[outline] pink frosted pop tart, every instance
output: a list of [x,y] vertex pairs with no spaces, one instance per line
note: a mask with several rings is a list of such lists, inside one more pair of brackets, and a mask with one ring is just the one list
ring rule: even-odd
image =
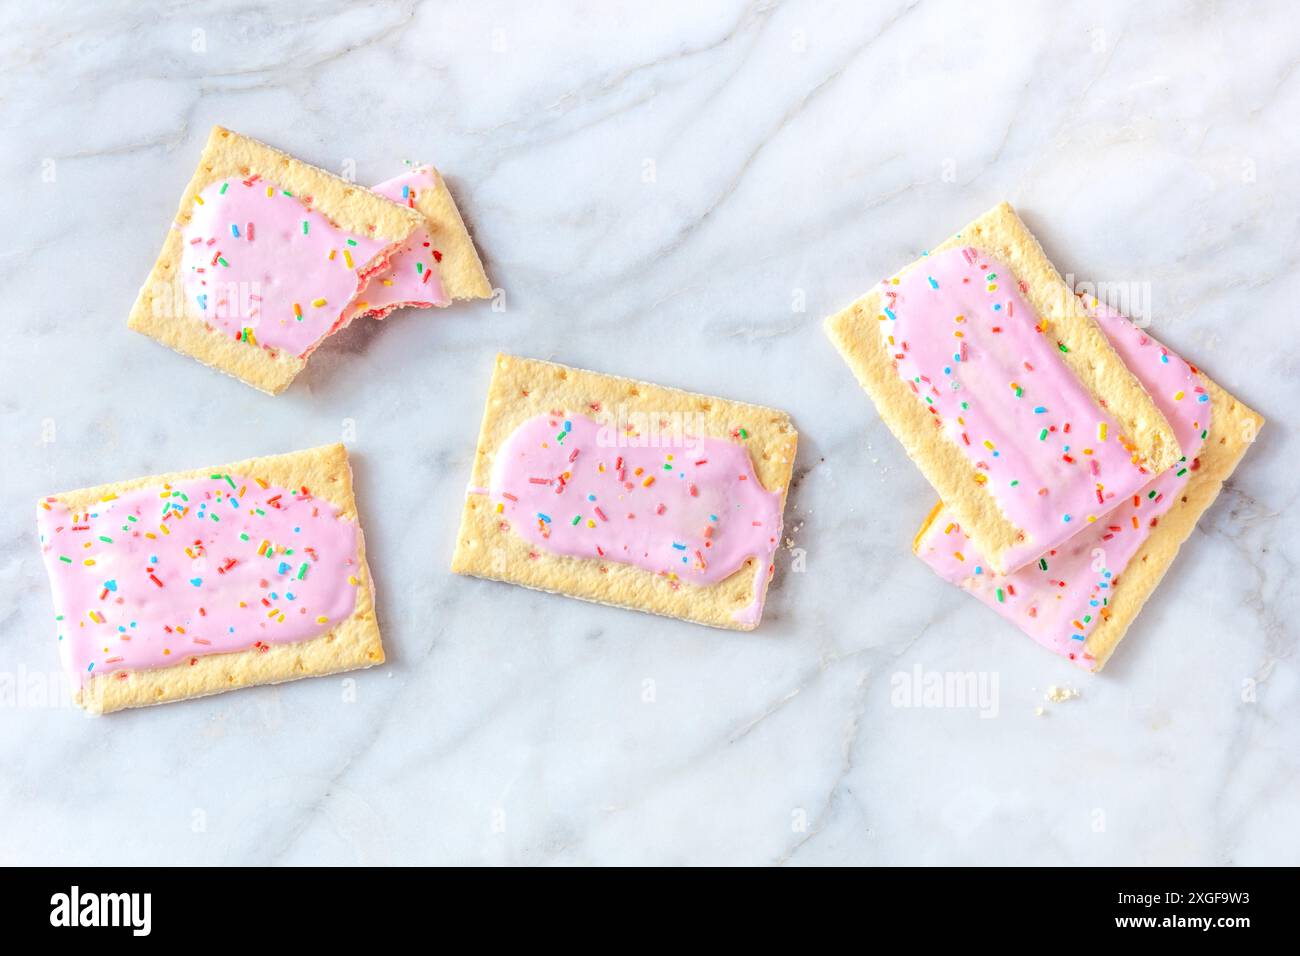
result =
[[374,187],[373,192],[418,211],[425,221],[391,257],[387,267],[375,276],[350,307],[350,314],[383,318],[397,308],[425,308],[445,306],[458,299],[488,298],[492,291],[476,249],[455,203],[441,175],[431,165],[418,167]]
[[273,148],[220,127],[214,128],[159,256],[132,309],[128,325],[183,353],[271,394],[281,392],[304,367],[311,352],[352,318],[348,306],[425,220],[415,210],[301,162]]
[[1182,457],[1167,419],[1063,281],[1011,207],[1003,203],[827,321],[827,331],[890,428],[995,571],[1014,570],[1093,523]]
[[941,576],[968,591],[1043,646],[1091,671],[1100,670],[1168,569],[1199,518],[1211,504],[1263,425],[1263,418],[1234,398],[1201,372],[1111,308],[1092,300],[1090,311],[1128,366],[1137,374],[1173,426],[1186,456],[1127,498],[1101,520],[1081,528],[1076,535],[1010,575],[998,575],[988,569],[954,517],[937,504],[915,540],[914,551]]
[[452,565],[452,571],[718,627],[747,630],[759,624],[782,528],[782,516],[797,446],[797,432],[783,412],[535,360],[498,355]]
[[59,655],[80,707],[101,713],[372,666],[384,660],[347,454],[341,444],[210,468],[153,476],[50,496],[39,500],[37,514],[41,551],[51,583]]

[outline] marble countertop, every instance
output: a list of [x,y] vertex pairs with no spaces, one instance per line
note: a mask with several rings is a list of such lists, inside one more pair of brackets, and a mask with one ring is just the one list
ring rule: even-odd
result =
[[[1245,15],[1216,5],[878,3],[559,4],[143,4],[49,4],[0,11],[3,339],[0,549],[0,862],[9,863],[1300,863],[1297,632],[1297,341],[1293,315],[1300,292],[1300,35],[1282,2]],[[910,556],[911,537],[934,497],[821,332],[821,318],[1003,198],[1015,204],[1063,273],[1142,289],[1154,332],[1270,420],[1102,676],[1090,676],[1051,655]],[[55,691],[57,660],[31,505],[41,494],[344,439],[352,452],[389,663],[354,676],[306,681],[96,719],[85,719]],[[783,550],[763,625],[753,633],[723,632],[452,575],[447,570],[494,353],[502,349],[787,409],[802,433],[786,524],[801,560]],[[224,124],[366,183],[390,178],[412,159],[444,169],[481,249],[499,300],[357,324],[321,349],[289,392],[272,399],[126,330],[124,323],[212,124]],[[976,673],[995,694],[981,707],[897,707],[897,682],[929,673]],[[1065,704],[1043,699],[1051,684],[1080,691]]]

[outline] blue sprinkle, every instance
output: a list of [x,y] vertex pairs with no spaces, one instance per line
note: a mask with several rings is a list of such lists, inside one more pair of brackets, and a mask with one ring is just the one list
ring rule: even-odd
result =
[[926,277],[932,289],[938,289],[939,285],[935,279],[931,276]]
[[198,577],[190,579],[190,582],[193,586],[198,587],[202,585],[202,579]]
[[1063,521],[1067,523],[1071,521],[1071,517],[1069,514],[1065,514],[1064,516],[1063,514]]
[[887,317],[892,321],[896,319],[896,315],[890,308],[886,307],[884,311]]

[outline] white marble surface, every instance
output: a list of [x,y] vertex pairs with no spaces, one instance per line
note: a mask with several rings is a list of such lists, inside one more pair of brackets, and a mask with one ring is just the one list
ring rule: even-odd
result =
[[[7,6],[0,12],[2,290],[0,586],[0,862],[369,863],[1300,863],[1297,632],[1297,448],[1300,30],[1284,2],[1238,14],[1233,5],[854,3],[199,5],[122,3]],[[1271,420],[1104,675],[1093,679],[1049,654],[910,557],[909,540],[933,497],[820,331],[821,318],[1001,198],[1013,200],[1063,272],[1149,289],[1153,330]],[[93,720],[32,690],[57,669],[49,597],[36,545],[31,502],[41,493],[339,440],[348,421],[389,663],[359,675],[353,704],[339,679],[313,680]],[[789,409],[803,435],[787,522],[807,560],[802,574],[782,555],[763,626],[753,634],[725,633],[450,575],[447,568],[493,355],[500,348]],[[124,322],[211,124],[220,122],[367,183],[392,176],[406,159],[434,161],[447,172],[507,308],[478,304],[357,326],[324,348],[289,393],[270,399],[126,330]],[[967,708],[905,709],[891,703],[892,675],[917,668],[997,679],[996,717]],[[1058,706],[1042,699],[1049,684],[1076,686],[1082,697]]]

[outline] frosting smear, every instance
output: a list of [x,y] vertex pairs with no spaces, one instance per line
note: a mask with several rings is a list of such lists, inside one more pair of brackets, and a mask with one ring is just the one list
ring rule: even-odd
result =
[[747,449],[742,444],[709,437],[682,436],[666,445],[651,446],[584,416],[542,415],[521,423],[497,452],[488,493],[511,530],[535,546],[555,554],[618,562],[702,586],[723,582],[753,557],[755,564],[754,605],[735,614],[738,621],[752,622],[761,611],[762,586],[771,575],[773,555],[781,537],[783,492],[766,490],[757,478]]
[[369,274],[384,265],[390,242],[348,232],[311,208],[310,200],[297,197],[255,175],[246,180],[232,179],[211,183],[198,195],[190,222],[184,226],[181,268],[189,308],[206,322],[251,347],[262,346],[304,356],[346,321],[348,304],[365,288]]

